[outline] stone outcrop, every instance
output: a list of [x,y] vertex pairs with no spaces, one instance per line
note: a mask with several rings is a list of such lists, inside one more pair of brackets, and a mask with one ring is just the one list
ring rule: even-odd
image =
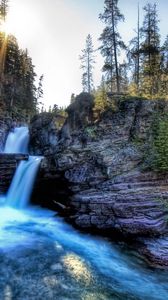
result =
[[70,104],[66,110],[68,114],[67,122],[71,131],[72,132],[77,129],[85,127],[88,123],[92,122],[93,118],[93,114],[94,100],[93,96],[87,93],[84,92],[82,93],[76,97],[75,101],[74,101]]
[[[122,236],[134,240],[138,237],[157,239],[161,236],[165,236],[167,231],[168,178],[168,174],[158,174],[147,170],[147,166],[145,160],[145,154],[148,150],[148,146],[152,136],[152,126],[157,114],[161,114],[168,111],[168,105],[166,101],[158,101],[136,100],[122,101],[116,111],[107,111],[98,122],[94,123],[88,120],[82,128],[80,122],[74,123],[74,113],[69,115],[62,129],[53,128],[53,119],[40,116],[33,120],[30,129],[31,139],[31,143],[30,147],[32,154],[43,153],[45,157],[42,163],[37,186],[40,182],[54,180],[58,185],[63,179],[66,189],[72,192],[68,200],[61,199],[61,204],[66,209],[66,213],[71,221],[79,227],[91,230],[101,230],[108,233],[112,236]],[[59,198],[56,193],[51,197],[56,197],[59,203]],[[51,130],[53,135],[52,139],[49,138]],[[44,122],[45,126],[39,125]]]
[[54,116],[50,113],[41,113],[40,118],[37,116],[35,116],[32,121],[33,126],[30,125],[30,129],[31,133],[30,139],[31,151],[37,155],[43,155],[52,154],[58,142],[58,129],[56,125],[57,121],[57,117],[52,117]]
[[160,186],[153,188],[148,180],[148,185],[138,182],[134,184],[128,183],[130,182],[119,184],[111,184],[109,188],[102,189],[100,185],[99,190],[93,191],[86,191],[78,193],[77,195],[73,197],[72,204],[76,208],[75,221],[78,226],[83,227],[96,228],[106,230],[111,230],[113,229],[119,233],[121,233],[125,236],[158,236],[166,232],[167,224],[165,216],[166,214],[164,207],[163,201],[160,200],[160,197],[167,199],[168,194],[164,187]]

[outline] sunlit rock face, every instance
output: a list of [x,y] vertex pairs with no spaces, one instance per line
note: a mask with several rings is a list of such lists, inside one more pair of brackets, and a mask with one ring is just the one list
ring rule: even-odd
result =
[[[96,122],[88,121],[83,128],[77,123],[72,123],[69,115],[66,121],[60,132],[56,130],[54,134],[57,139],[57,146],[53,148],[49,143],[48,147],[50,155],[46,155],[44,164],[42,164],[40,181],[55,178],[55,183],[60,177],[66,179],[66,185],[72,194],[68,202],[60,201],[64,205],[70,207],[69,214],[70,219],[80,228],[108,231],[113,237],[114,232],[122,235],[126,237],[135,238],[138,236],[159,236],[165,234],[167,229],[165,201],[168,201],[168,192],[167,185],[168,175],[158,174],[145,170],[144,165],[144,154],[152,137],[152,129],[153,121],[157,114],[161,114],[168,111],[168,105],[166,101],[128,100],[120,103],[118,110],[105,112],[99,121]],[[31,133],[34,130],[35,122],[31,123]],[[46,127],[47,135],[50,131],[50,125]],[[40,130],[37,135],[40,140]]]

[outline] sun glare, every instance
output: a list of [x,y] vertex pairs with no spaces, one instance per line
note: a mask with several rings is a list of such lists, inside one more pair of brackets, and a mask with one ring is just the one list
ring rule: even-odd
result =
[[[39,25],[40,21],[39,23],[38,16],[34,13],[36,12],[32,12],[32,8],[29,4],[25,7],[25,3],[19,2],[11,1],[11,3],[7,17],[5,22],[3,25],[4,32],[7,34],[11,34],[15,36],[18,40],[19,42],[22,41],[31,41],[32,36],[36,33],[37,35],[37,29],[36,31],[37,24]],[[26,13],[25,15],[25,11],[26,9]],[[38,28],[39,29],[40,25]]]
[[8,34],[15,34],[15,26],[16,20],[13,18],[11,18],[11,15],[8,15],[6,20],[4,24],[4,29],[5,29],[4,31]]
[[14,16],[9,13],[7,16],[6,20],[0,23],[0,31],[5,33],[6,35],[11,34],[15,34],[16,30],[15,29],[16,20],[17,20],[17,24],[19,24],[19,22],[16,17],[14,19]]
[[0,24],[0,31],[5,33],[8,34],[10,33],[10,28],[8,22],[4,22]]

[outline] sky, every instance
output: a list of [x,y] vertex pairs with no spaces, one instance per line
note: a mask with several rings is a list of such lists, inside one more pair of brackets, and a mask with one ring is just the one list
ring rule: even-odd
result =
[[[35,70],[38,76],[44,74],[44,80],[43,84],[44,96],[42,100],[46,108],[55,104],[62,106],[66,106],[70,103],[71,93],[78,94],[82,91],[81,79],[82,71],[80,68],[80,63],[79,56],[84,48],[87,34],[92,34],[94,48],[98,49],[100,45],[98,39],[102,31],[104,26],[97,16],[103,12],[104,0],[9,0],[10,9],[8,16],[8,31],[16,36],[21,48],[27,48],[35,66]],[[119,26],[120,33],[123,39],[127,43],[134,36],[137,20],[137,7],[139,2],[141,13],[141,23],[143,19],[143,13],[142,8],[148,1],[142,0],[119,0],[118,5],[125,18],[125,22]],[[162,40],[164,40],[168,32],[167,22],[168,6],[168,0],[162,0],[156,1],[150,0],[149,2],[158,4],[159,15]],[[96,63],[94,73],[94,80],[95,86],[99,85],[102,75],[101,70],[103,63],[103,59],[98,51],[96,51]]]

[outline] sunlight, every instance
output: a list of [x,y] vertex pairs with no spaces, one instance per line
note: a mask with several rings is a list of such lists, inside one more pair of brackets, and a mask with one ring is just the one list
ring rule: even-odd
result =
[[19,25],[22,29],[20,18],[19,19],[17,15],[14,15],[12,12],[11,14],[9,13],[6,20],[1,26],[1,30],[7,34],[11,34],[15,35],[17,32],[17,28],[19,28]]
[[32,12],[31,7],[32,6],[26,6],[26,16],[25,13],[25,6],[21,3],[13,2],[15,3],[11,3],[8,14],[6,19],[5,30],[8,34],[12,34],[16,36],[17,39],[21,39],[31,37],[35,29],[36,25],[40,23],[36,14]]
[[6,56],[7,46],[7,37],[5,33],[3,33],[3,37],[2,44],[0,50],[0,76],[1,80],[2,80],[4,73],[5,60]]
[[9,25],[8,22],[2,22],[0,25],[0,31],[6,34],[9,34],[10,33],[10,29],[8,25]]
[[70,253],[63,257],[62,261],[68,272],[73,276],[74,276],[77,281],[81,281],[88,285],[90,284],[92,279],[92,275],[90,270],[86,264],[85,261],[75,254],[74,253]]

